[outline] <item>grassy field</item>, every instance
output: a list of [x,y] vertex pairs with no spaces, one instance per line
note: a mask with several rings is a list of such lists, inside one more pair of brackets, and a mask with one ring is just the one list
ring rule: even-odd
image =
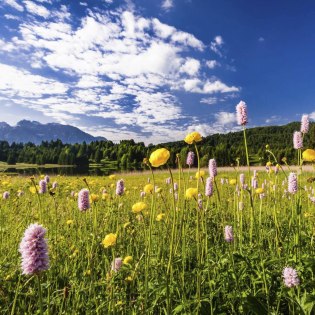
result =
[[[313,174],[305,172],[298,176],[298,191],[294,194],[288,193],[287,173],[259,171],[256,177],[260,190],[251,187],[253,172],[238,169],[227,172],[220,170],[215,180],[213,196],[205,196],[205,184],[207,172],[198,181],[195,177],[195,170],[173,173],[173,181],[178,188],[173,192],[169,173],[164,171],[144,174],[119,174],[114,180],[107,177],[51,177],[47,193],[38,194],[35,189],[41,177],[34,178],[1,176],[0,181],[1,192],[10,192],[9,198],[0,201],[0,314],[34,314],[42,312],[48,314],[312,314],[315,300],[314,278],[315,266],[314,250],[315,222],[315,206],[309,197],[314,195],[314,185],[309,178]],[[19,247],[24,231],[30,224],[37,222],[47,229],[50,267],[47,271],[32,275],[22,275]],[[92,207],[86,211],[79,211],[77,193],[83,188],[89,189]],[[282,272],[285,267],[292,267],[297,271],[299,285],[288,287],[284,284]],[[116,180],[124,179],[125,190],[122,196],[116,195]],[[118,239],[106,247],[105,236],[114,233]],[[224,234],[225,226],[232,226],[233,234],[230,239]],[[240,173],[244,174],[247,187],[241,187]],[[188,187],[198,189],[199,194],[187,194]],[[117,267],[113,268],[113,261],[120,257],[124,262],[121,266],[117,259]],[[51,189],[54,181],[58,182],[58,188]],[[149,183],[156,187],[151,193]],[[133,207],[138,201],[144,204]],[[38,297],[42,292],[42,302]]]

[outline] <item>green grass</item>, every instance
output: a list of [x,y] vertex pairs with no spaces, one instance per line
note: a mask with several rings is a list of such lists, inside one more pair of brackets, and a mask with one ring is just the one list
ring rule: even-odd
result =
[[[238,171],[219,173],[216,179],[218,189],[209,198],[204,195],[204,181],[199,182],[198,187],[201,197],[185,199],[185,190],[190,187],[197,187],[197,180],[189,177],[195,174],[195,170],[173,173],[174,181],[179,185],[176,201],[165,181],[170,175],[167,171],[154,171],[155,185],[160,188],[159,192],[140,198],[140,193],[149,182],[154,183],[151,173],[118,174],[114,180],[104,177],[72,177],[58,176],[51,178],[51,182],[57,181],[59,185],[53,192],[39,195],[30,192],[33,183],[27,178],[4,176],[0,177],[0,192],[10,191],[10,199],[0,201],[0,314],[36,314],[39,309],[39,303],[36,277],[21,275],[19,245],[25,229],[32,223],[38,222],[46,228],[49,247],[50,269],[41,275],[44,310],[45,314],[311,314],[315,300],[314,277],[315,268],[314,247],[315,205],[310,202],[308,195],[313,195],[314,184],[306,182],[310,174],[305,173],[299,177],[299,190],[296,195],[284,194],[287,186],[285,174],[268,174],[263,171],[259,172],[258,181],[260,187],[265,184],[263,200],[252,190],[236,190],[236,186],[227,183],[221,184],[221,179],[236,179],[240,188]],[[91,209],[85,212],[78,211],[76,196],[72,198],[70,193],[87,187],[97,200],[91,204]],[[288,288],[283,285],[282,271],[287,265],[297,269],[300,280],[300,287]],[[121,267],[117,273],[110,270],[113,258],[130,256],[134,257],[132,263]],[[116,245],[105,249],[102,241],[108,233],[117,233]],[[116,179],[124,178],[126,190],[123,196],[115,196]],[[224,240],[224,229],[225,225],[232,225],[234,233],[234,241],[229,243]],[[132,205],[140,201],[146,202],[147,208],[140,213],[132,213]],[[24,191],[24,196],[17,197],[18,189]],[[163,220],[156,221],[158,214],[164,214]],[[251,180],[244,170],[248,186]],[[198,207],[198,199],[202,199],[202,207]],[[240,211],[240,202],[244,203],[244,209]],[[73,224],[67,224],[67,220],[73,220]],[[41,178],[35,177],[37,183]]]

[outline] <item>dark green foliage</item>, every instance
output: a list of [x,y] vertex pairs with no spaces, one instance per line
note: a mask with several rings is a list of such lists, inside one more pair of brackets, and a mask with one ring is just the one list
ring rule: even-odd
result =
[[[22,144],[12,143],[11,145],[5,141],[0,141],[0,161],[7,162],[11,164],[19,163],[71,165],[86,166],[90,163],[111,164],[116,164],[116,169],[129,170],[138,170],[143,168],[143,159],[149,156],[152,151],[161,147],[165,147],[170,150],[171,156],[168,163],[171,168],[176,167],[176,156],[178,153],[183,167],[186,167],[186,157],[189,150],[193,150],[193,146],[187,145],[184,141],[180,141],[154,145],[145,146],[143,142],[137,143],[133,140],[123,140],[118,143],[114,143],[110,141],[96,141],[89,144],[85,142],[78,144],[64,144],[59,140],[54,141],[45,141],[37,146],[31,143]],[[251,128],[246,131],[249,151],[250,165],[264,165],[268,159],[265,148],[268,143],[280,163],[282,158],[286,157],[289,164],[296,164],[297,153],[293,148],[292,142],[293,132],[300,129],[300,123],[294,122],[284,126],[272,126]],[[229,166],[236,163],[237,158],[241,165],[246,165],[246,160],[244,149],[243,131],[224,134],[216,134],[205,137],[198,145],[200,152],[202,167],[207,166],[209,158],[216,158],[218,166]],[[304,148],[315,148],[314,136],[315,132],[315,125],[313,122],[310,126],[310,135],[304,136]]]

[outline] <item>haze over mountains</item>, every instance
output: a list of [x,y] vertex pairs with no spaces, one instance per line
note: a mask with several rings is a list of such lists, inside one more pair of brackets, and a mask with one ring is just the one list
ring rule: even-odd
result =
[[11,126],[5,122],[0,122],[0,140],[4,140],[10,143],[14,142],[19,143],[24,143],[31,142],[35,144],[39,144],[43,141],[48,141],[60,139],[63,143],[67,143],[71,144],[84,142],[89,143],[93,141],[107,140],[102,137],[95,137],[89,134],[84,132],[78,128],[69,125],[65,125],[54,123],[42,124],[36,121],[21,120],[16,126]]

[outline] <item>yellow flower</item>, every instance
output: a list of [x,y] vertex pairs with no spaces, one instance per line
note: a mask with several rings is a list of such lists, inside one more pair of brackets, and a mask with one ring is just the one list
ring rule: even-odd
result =
[[146,209],[147,207],[146,203],[142,202],[139,202],[135,203],[132,207],[132,212],[134,213],[138,213]]
[[237,181],[236,179],[230,179],[229,184],[231,185],[235,185]]
[[311,149],[309,149],[305,150],[302,154],[302,157],[304,161],[310,162],[314,162],[315,160],[315,150]]
[[90,198],[92,202],[97,202],[99,200],[99,196],[96,194],[91,194],[91,197]]
[[144,189],[143,189],[146,194],[152,193],[154,188],[152,184],[148,184],[144,186]]
[[72,220],[67,220],[66,224],[67,222],[67,225],[71,225],[75,222]]
[[37,193],[36,192],[36,188],[33,186],[32,185],[29,189],[29,191],[33,194]]
[[127,276],[125,279],[126,282],[132,282],[133,280],[132,276]]
[[106,235],[103,241],[102,242],[103,246],[106,248],[113,246],[116,244],[117,236],[117,234],[111,233],[107,235]]
[[193,197],[197,197],[198,192],[197,189],[198,188],[188,188],[185,193],[186,198],[188,199],[192,199]]
[[268,165],[268,167],[272,166],[272,164],[269,160],[266,164],[267,167]]
[[163,213],[161,213],[157,215],[156,220],[157,221],[163,221],[163,220],[165,216],[165,214]]
[[112,174],[113,175],[109,175],[109,179],[114,180],[116,177],[116,175]]
[[107,193],[103,193],[102,195],[102,199],[105,200],[110,199],[110,195]]
[[167,149],[163,148],[160,148],[151,153],[149,160],[152,166],[154,167],[158,167],[167,163],[167,162],[170,157],[170,153]]
[[84,270],[84,275],[87,276],[91,275],[91,270],[86,270],[85,272]]
[[188,144],[191,144],[195,142],[200,142],[202,139],[201,135],[199,135],[201,134],[197,132],[193,132],[189,134],[185,137],[184,141]]
[[205,173],[205,171],[201,170],[198,172],[197,170],[195,177],[197,179],[202,178],[200,177],[204,177]]
[[112,188],[116,187],[114,186],[116,185],[112,183],[110,186]]
[[123,261],[123,264],[131,264],[133,260],[133,257],[131,256],[126,256]]
[[264,193],[264,189],[260,187],[261,188],[258,188],[255,190],[256,194],[260,194]]

